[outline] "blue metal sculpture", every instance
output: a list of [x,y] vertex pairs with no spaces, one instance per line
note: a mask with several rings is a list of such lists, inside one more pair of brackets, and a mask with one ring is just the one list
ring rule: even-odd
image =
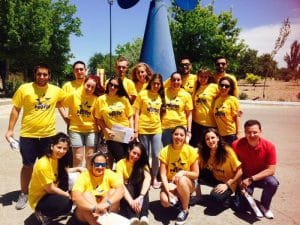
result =
[[[141,53],[140,56],[140,61],[147,63],[152,68],[154,72],[159,73],[166,79],[174,72],[176,71],[176,66],[172,42],[171,37],[170,30],[167,17],[167,7],[165,3],[161,0],[151,0],[148,14],[146,27],[145,29]],[[197,4],[198,0],[175,0],[175,3],[184,10],[190,10],[194,9]],[[139,0],[118,0],[119,7],[126,9],[131,7],[135,5]]]

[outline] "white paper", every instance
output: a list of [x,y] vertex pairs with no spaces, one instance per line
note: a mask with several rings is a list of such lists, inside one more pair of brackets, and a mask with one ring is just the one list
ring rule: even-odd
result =
[[130,221],[126,218],[118,214],[112,212],[101,215],[100,215],[96,221],[102,225],[130,225]]
[[111,140],[123,143],[129,143],[130,139],[133,133],[133,129],[131,128],[121,126],[117,125],[113,125],[111,130],[115,133],[115,135],[114,137],[109,140]]

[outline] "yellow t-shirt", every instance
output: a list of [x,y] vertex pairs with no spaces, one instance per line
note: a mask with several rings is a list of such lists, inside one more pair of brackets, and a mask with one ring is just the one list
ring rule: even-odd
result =
[[[221,164],[216,164],[215,162],[215,158],[210,157],[206,165],[203,161],[202,157],[199,157],[199,161],[200,169],[202,169],[206,168],[210,170],[215,178],[219,181],[226,183],[228,180],[233,178],[237,170],[241,165],[241,164],[232,148],[228,146],[226,146],[227,156],[225,162]],[[232,182],[231,188],[233,192],[234,192],[237,186],[237,182],[233,183]]]
[[[194,92],[195,86],[197,80],[197,76],[193,74],[191,74],[184,76],[182,79],[182,86],[186,92],[187,91],[191,96]],[[164,88],[166,88],[170,87],[170,84],[171,82],[169,77],[164,83]]]
[[95,117],[99,119],[103,119],[106,125],[109,129],[111,129],[113,125],[118,125],[126,127],[129,127],[129,119],[133,114],[133,110],[131,105],[129,101],[126,97],[112,96],[106,94],[99,97],[98,98],[95,105]]
[[60,88],[54,85],[49,84],[44,87],[39,87],[32,82],[21,85],[14,95],[12,101],[14,106],[18,108],[23,108],[23,115],[22,119],[21,126],[20,136],[25,137],[38,138],[42,138],[52,136],[56,134],[56,121],[55,112],[56,104],[64,99],[65,95],[64,91]]
[[69,108],[69,117],[70,121],[69,130],[77,132],[93,132],[97,131],[97,129],[95,119],[93,114],[94,112],[94,106],[97,99],[97,96],[93,95],[86,95],[84,89],[79,89],[70,94],[66,97],[62,103],[63,106]]
[[75,80],[71,81],[69,81],[64,84],[62,88],[67,94],[72,93],[78,89],[83,87],[83,83],[79,83]]
[[184,144],[182,148],[179,150],[174,150],[171,144],[162,149],[159,155],[159,159],[164,163],[167,165],[167,178],[170,182],[177,172],[181,170],[190,171],[191,169],[192,164],[198,159],[198,154],[196,149],[191,146],[187,144]]
[[138,129],[138,133],[141,134],[157,134],[162,133],[160,114],[161,104],[162,106],[162,101],[160,96],[158,93],[154,93],[148,90],[142,90],[138,95],[133,105],[134,108],[139,110],[140,114],[139,116]]
[[122,181],[120,178],[116,173],[109,169],[105,169],[103,176],[99,177],[96,177],[92,175],[90,171],[85,171],[80,174],[76,180],[72,189],[72,191],[77,191],[82,193],[87,192],[89,192],[95,196],[98,196],[105,197],[108,191],[112,188],[117,188],[124,183]]
[[138,95],[142,90],[145,90],[148,84],[148,82],[144,83],[142,83],[142,84],[137,82],[136,84],[135,82],[135,88],[137,92]]
[[236,126],[236,116],[237,116],[240,109],[239,102],[237,98],[233,96],[222,97],[220,96],[216,99],[214,109],[214,115],[215,119],[219,132],[221,136],[232,135],[237,133]]
[[175,127],[179,125],[186,126],[187,126],[187,121],[186,110],[190,111],[194,108],[193,107],[191,95],[181,88],[180,89],[175,91],[171,88],[166,88],[165,91],[166,111],[163,116],[162,119],[162,128],[165,129],[170,129]]
[[218,83],[220,79],[224,76],[231,78],[233,80],[235,88],[235,90],[233,94],[234,94],[234,96],[238,98],[239,94],[239,89],[237,81],[235,76],[226,73],[225,75],[221,74],[216,74],[214,78],[215,78],[215,82]]
[[56,184],[57,180],[58,168],[58,161],[51,158],[46,157],[48,156],[44,156],[38,160],[34,165],[33,171],[31,179],[29,186],[29,193],[28,197],[29,203],[32,209],[35,209],[38,203],[43,196],[47,194],[47,193],[44,188],[47,185],[52,183]]
[[201,125],[209,127],[216,127],[216,123],[214,119],[213,112],[213,107],[214,101],[218,93],[218,85],[212,83],[205,86],[200,86],[192,96],[193,100],[194,107],[192,117],[195,122]]

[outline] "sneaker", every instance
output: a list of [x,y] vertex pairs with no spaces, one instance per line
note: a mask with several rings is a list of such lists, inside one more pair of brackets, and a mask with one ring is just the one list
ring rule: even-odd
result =
[[142,216],[140,220],[140,221],[139,225],[149,225],[149,220],[146,216]]
[[130,219],[130,225],[139,225],[140,223],[139,219],[136,217],[134,217]]
[[189,204],[191,206],[193,206],[197,204],[200,204],[202,200],[202,196],[191,196]]
[[18,198],[18,202],[17,200],[15,207],[17,210],[21,210],[21,209],[25,208],[28,200],[28,195],[21,192]]
[[189,213],[184,211],[183,209],[177,216],[177,218],[175,224],[177,225],[181,225],[185,224],[187,218]]
[[270,209],[266,209],[264,206],[260,205],[260,208],[265,217],[269,219],[273,219],[274,217],[274,215]]
[[40,223],[42,225],[50,225],[52,221],[50,220],[52,219],[44,215],[39,211],[36,211],[35,214],[35,216]]

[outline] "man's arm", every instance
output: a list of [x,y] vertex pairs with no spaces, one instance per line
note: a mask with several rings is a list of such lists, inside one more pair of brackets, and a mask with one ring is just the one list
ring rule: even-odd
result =
[[11,111],[10,116],[9,122],[8,129],[5,135],[5,137],[7,140],[8,142],[9,137],[13,137],[14,132],[14,128],[17,121],[18,120],[21,109],[22,108],[18,108],[15,106],[13,106]]

